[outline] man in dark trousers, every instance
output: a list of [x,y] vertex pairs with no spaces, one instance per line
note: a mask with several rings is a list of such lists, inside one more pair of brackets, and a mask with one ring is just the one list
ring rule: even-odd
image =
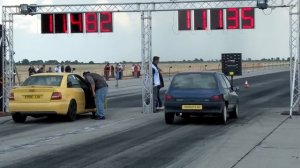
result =
[[105,103],[105,99],[108,91],[108,86],[104,78],[98,74],[95,73],[85,72],[83,74],[84,78],[85,76],[86,81],[90,83],[93,95],[93,96],[95,99],[96,111],[95,116],[92,116],[92,119],[101,120],[105,120],[105,111],[104,107]]
[[160,72],[160,69],[158,68],[159,58],[158,56],[154,56],[153,59],[152,65],[153,83],[153,112],[158,112],[156,111],[164,109],[162,105],[162,102],[160,98],[160,90],[163,86],[164,88],[164,83],[163,78]]

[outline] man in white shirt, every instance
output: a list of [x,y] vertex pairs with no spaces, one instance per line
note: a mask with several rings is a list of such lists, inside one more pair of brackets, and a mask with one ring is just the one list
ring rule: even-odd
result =
[[159,91],[160,93],[160,88],[164,87],[164,83],[161,73],[160,75],[160,70],[157,65],[158,65],[159,61],[159,57],[154,55],[152,65],[153,83],[153,110],[154,114],[157,110],[159,110],[163,109],[162,103],[161,101]]

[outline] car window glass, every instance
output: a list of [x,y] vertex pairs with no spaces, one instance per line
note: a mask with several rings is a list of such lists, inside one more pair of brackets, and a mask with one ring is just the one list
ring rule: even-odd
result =
[[211,89],[215,89],[217,86],[216,80],[213,74],[198,74],[194,73],[196,74],[182,74],[175,76],[171,84],[171,87],[178,88],[185,88],[189,89],[190,88]]
[[223,88],[229,88],[229,87],[224,79],[222,75],[219,75],[220,81]]
[[76,78],[79,82],[81,87],[84,88],[88,88],[88,86],[84,80],[83,78],[78,75],[75,75]]
[[63,76],[54,76],[50,75],[52,76],[31,76],[24,81],[22,85],[23,86],[37,85],[44,86],[59,86],[61,85],[62,77]]
[[71,87],[74,88],[80,87],[80,84],[77,78],[73,75],[69,75],[68,78],[68,84],[70,82],[71,83]]
[[221,76],[223,77],[225,82],[226,82],[226,84],[228,87],[229,89],[231,86],[231,85],[227,77],[223,75]]

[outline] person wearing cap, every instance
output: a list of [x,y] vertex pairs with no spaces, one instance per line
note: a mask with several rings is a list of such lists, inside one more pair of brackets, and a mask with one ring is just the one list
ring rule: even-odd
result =
[[164,83],[163,78],[160,72],[160,69],[158,68],[159,58],[158,56],[154,56],[153,59],[152,65],[153,83],[153,112],[164,109],[162,105],[162,102],[160,98],[160,90],[163,86],[164,88]]
[[95,73],[85,72],[84,71],[83,75],[85,79],[90,85],[92,90],[93,96],[95,99],[96,111],[95,115],[92,116],[92,119],[101,120],[105,120],[105,111],[104,107],[105,103],[105,99],[108,91],[108,86],[104,78],[100,75]]

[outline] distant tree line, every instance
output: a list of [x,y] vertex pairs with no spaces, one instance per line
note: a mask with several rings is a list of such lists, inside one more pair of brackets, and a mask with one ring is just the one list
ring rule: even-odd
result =
[[[74,65],[79,64],[96,64],[92,61],[87,62],[89,63],[79,62],[78,60],[70,61],[69,60],[58,62],[60,61],[54,60],[50,60],[46,61],[40,60],[35,60],[31,61],[27,59],[24,59],[21,61],[16,62],[17,65],[28,65],[32,64],[33,65],[40,65],[44,64],[49,65],[66,64],[70,64]],[[222,60],[218,59],[211,59],[205,60],[201,58],[196,58],[192,60],[188,60],[184,59],[181,61],[162,61],[160,62],[167,63],[192,63],[211,62],[219,62]],[[252,60],[251,58],[247,58],[242,61],[288,61],[291,59],[289,58],[281,58],[277,57],[275,58],[263,58],[259,60]],[[117,63],[128,64],[134,64],[139,63],[141,62],[125,61],[121,61]],[[112,62],[106,61],[103,64],[111,63]]]
[[66,64],[73,64],[71,65],[78,64],[94,64],[94,62],[92,61],[87,62],[89,63],[80,62],[77,60],[73,61],[69,61],[69,60],[58,62],[60,61],[54,60],[47,60],[49,61],[37,60],[29,61],[28,59],[24,59],[21,61],[16,62],[17,65],[40,65],[44,64],[49,65]]

